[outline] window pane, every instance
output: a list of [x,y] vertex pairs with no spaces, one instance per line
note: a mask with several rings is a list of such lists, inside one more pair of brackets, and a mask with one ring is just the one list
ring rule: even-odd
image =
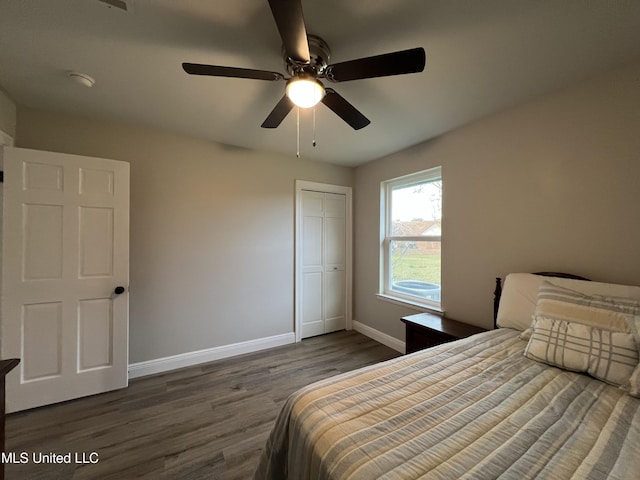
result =
[[402,241],[390,241],[391,252],[390,273],[390,289],[395,292],[425,299],[435,302],[440,302],[441,242],[421,241],[414,242]]
[[430,169],[390,180],[381,183],[381,188],[384,223],[381,233],[381,251],[383,256],[380,283],[382,293],[399,300],[408,300],[427,306],[439,306],[441,301],[441,254],[442,196],[442,167],[435,167]]
[[420,236],[424,235],[435,236],[440,236],[440,224],[442,216],[441,207],[442,180],[435,180],[404,187],[396,187],[391,190],[391,215],[390,236]]

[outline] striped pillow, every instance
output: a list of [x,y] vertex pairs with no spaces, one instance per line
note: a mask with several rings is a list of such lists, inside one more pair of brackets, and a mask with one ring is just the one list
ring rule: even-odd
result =
[[548,316],[535,316],[532,325],[533,332],[525,351],[525,356],[531,359],[572,371],[587,373],[598,379],[617,386],[627,385],[638,364],[639,357],[635,339],[631,333],[608,330]]
[[[640,360],[629,380],[622,388],[628,392],[632,396],[640,398]],[[640,315],[634,315],[631,320],[630,324],[631,326],[632,332],[636,341],[636,345],[640,353]]]
[[578,322],[587,325],[608,330],[631,333],[632,329],[629,320],[629,315],[640,315],[640,301],[635,299],[602,295],[589,295],[573,290],[555,285],[545,280],[540,284],[534,316],[549,316],[559,319]]
[[[596,328],[632,334],[635,341],[636,351],[640,352],[640,300],[631,298],[608,295],[586,294],[570,289],[556,285],[544,279],[539,288],[534,319],[538,316],[548,316],[571,322],[573,321]],[[621,385],[630,395],[640,398],[640,362],[632,372],[628,380]]]

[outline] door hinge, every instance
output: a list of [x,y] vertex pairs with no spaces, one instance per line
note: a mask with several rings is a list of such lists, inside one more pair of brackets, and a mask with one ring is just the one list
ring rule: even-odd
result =
[[0,171],[0,183],[3,183],[4,181],[4,172],[2,171]]

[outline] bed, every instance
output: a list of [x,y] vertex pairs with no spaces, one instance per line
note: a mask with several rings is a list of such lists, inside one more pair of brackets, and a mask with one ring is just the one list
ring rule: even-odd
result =
[[384,362],[310,385],[291,395],[283,406],[260,459],[254,479],[450,479],[537,478],[560,479],[640,479],[640,406],[638,353],[640,320],[640,288],[529,274],[510,274],[506,279],[497,316],[497,329]]

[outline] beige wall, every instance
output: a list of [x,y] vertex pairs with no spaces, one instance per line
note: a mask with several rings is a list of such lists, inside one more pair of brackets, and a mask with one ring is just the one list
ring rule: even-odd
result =
[[0,87],[0,130],[14,139],[16,135],[16,105],[6,93]]
[[354,192],[355,218],[355,284],[354,319],[397,338],[405,338],[399,316],[417,312],[377,299],[379,240],[379,188],[381,181],[439,165],[443,166],[443,304],[450,317],[489,328],[492,324],[492,293],[496,277],[515,271],[567,271],[587,276],[595,280],[640,285],[640,67],[638,63],[468,125],[431,141],[357,168]]
[[19,108],[17,145],[23,147],[109,158],[131,162],[131,229],[130,362],[137,362],[286,333],[293,331],[294,273],[294,205],[295,179],[351,186],[353,173],[350,169],[278,155],[253,152],[194,139],[125,125]]
[[405,338],[399,316],[416,312],[377,299],[379,239],[379,183],[384,180],[442,164],[444,180],[443,271],[443,303],[449,316],[490,328],[494,279],[511,271],[561,270],[582,274],[601,281],[640,284],[640,224],[636,210],[640,200],[640,63],[476,122],[425,143],[362,166],[353,170],[320,163],[232,148],[186,137],[114,123],[93,121],[72,116],[18,108],[17,146],[119,159],[131,163],[131,363],[285,333],[293,331],[293,273],[294,179],[354,186],[354,295],[355,320],[398,338]]

